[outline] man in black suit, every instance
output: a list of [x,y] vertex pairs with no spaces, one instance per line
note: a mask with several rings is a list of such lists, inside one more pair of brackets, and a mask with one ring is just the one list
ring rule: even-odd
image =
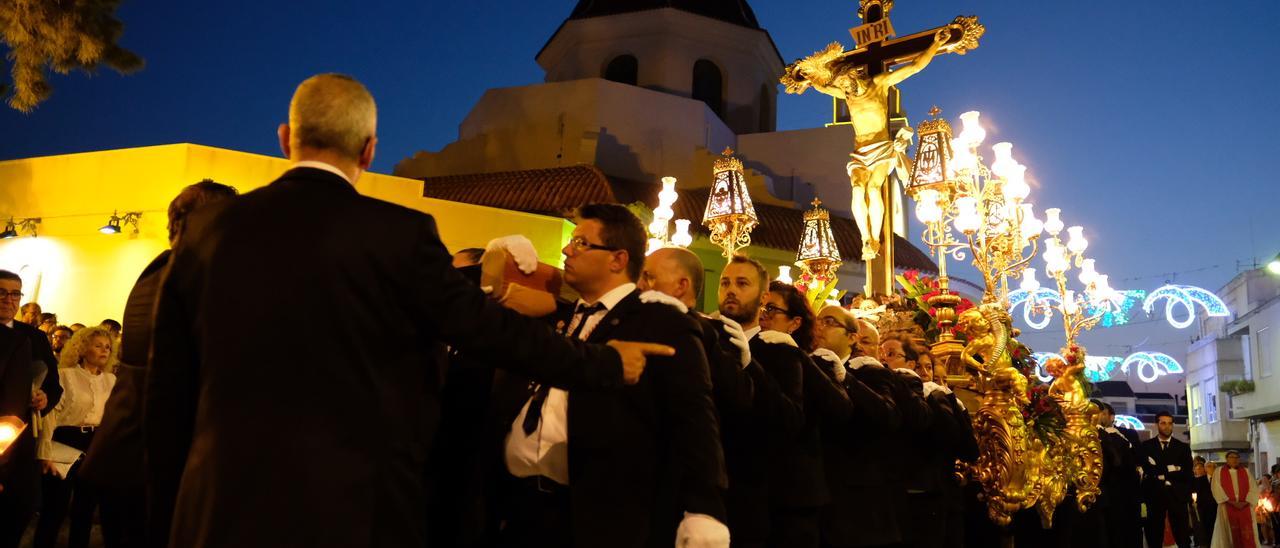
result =
[[1173,422],[1171,414],[1163,411],[1157,414],[1157,426],[1158,434],[1141,445],[1140,463],[1143,468],[1142,492],[1147,508],[1147,516],[1143,527],[1148,546],[1161,546],[1164,536],[1164,524],[1167,517],[1176,542],[1179,548],[1188,548],[1190,544],[1190,528],[1187,511],[1190,500],[1193,465],[1190,447],[1185,443],[1172,437]]
[[571,338],[600,343],[620,338],[666,344],[676,349],[675,357],[653,359],[640,383],[619,390],[559,389],[505,374],[497,380],[499,419],[507,425],[502,455],[511,480],[499,545],[514,547],[610,547],[729,546],[722,492],[727,485],[708,367],[701,339],[701,328],[674,299],[656,292],[642,294],[634,284],[642,269],[647,235],[639,220],[622,205],[594,204],[581,207],[571,241],[565,248],[565,282],[581,295],[572,312],[557,314],[556,325]]
[[[25,368],[27,381],[21,388],[26,392],[27,406],[22,412],[12,413],[24,422],[32,422],[32,410],[45,415],[56,406],[62,394],[57,372],[57,361],[53,354],[47,335],[36,327],[16,320],[22,294],[22,279],[17,274],[6,270],[0,270],[0,330],[26,340],[27,354],[17,357],[19,368]],[[36,442],[32,428],[27,428],[8,450],[5,490],[0,496],[0,547],[16,546],[35,511],[38,498],[40,469],[36,456]],[[42,369],[45,375],[41,387],[32,393],[33,374],[36,368]],[[7,386],[5,391],[18,389]]]
[[[129,547],[143,545],[145,534],[145,474],[142,432],[142,407],[147,359],[151,348],[153,310],[160,283],[171,253],[167,248],[151,261],[140,274],[126,300],[118,363],[115,372],[117,380],[104,408],[102,420],[78,473],[79,478],[100,489],[103,532],[105,538]],[[171,247],[177,244],[189,214],[205,205],[234,197],[238,192],[229,186],[206,179],[184,188],[170,203],[168,209],[168,234]]]
[[1101,492],[1091,511],[1099,510],[1103,512],[1108,545],[1112,548],[1140,548],[1142,543],[1141,524],[1140,477],[1139,473],[1138,450],[1115,424],[1114,408],[1105,401],[1093,400],[1099,410],[1097,423],[1103,454],[1103,472],[1100,483]]
[[[838,306],[827,306],[818,313],[816,342],[823,351],[815,351],[814,361],[829,369],[845,388],[855,407],[851,420],[841,423],[824,424],[822,440],[826,477],[832,501],[822,509],[820,520],[823,547],[835,548],[896,545],[903,537],[895,503],[899,484],[891,480],[893,469],[901,453],[895,442],[901,427],[901,416],[893,396],[897,382],[894,373],[883,367],[874,356],[858,355],[859,324],[846,310]],[[866,350],[873,350],[880,343],[865,330],[861,335]]]
[[759,321],[762,303],[769,283],[767,272],[760,263],[741,255],[734,255],[724,269],[719,280],[718,307],[720,315],[736,322],[744,329],[753,361],[761,366],[749,369],[756,391],[749,420],[743,423],[742,436],[754,440],[753,450],[746,455],[736,483],[730,485],[736,546],[777,546],[780,540],[793,538],[799,530],[803,530],[806,516],[778,515],[778,506],[801,506],[808,501],[826,501],[825,486],[816,485],[797,475],[821,473],[821,469],[799,471],[788,469],[792,458],[798,450],[805,426],[805,407],[803,353],[778,341],[783,340],[776,331],[761,336]]
[[[424,544],[424,464],[436,426],[439,383],[437,349],[444,342],[500,366],[529,373],[550,384],[609,390],[638,379],[646,353],[672,350],[639,343],[611,343],[612,348],[564,340],[546,326],[499,307],[456,271],[429,215],[359,195],[353,184],[374,159],[376,108],[366,88],[350,77],[327,74],[306,79],[293,95],[288,122],[279,127],[280,144],[295,165],[271,185],[193,213],[173,255],[157,302],[152,356],[148,366],[143,419],[152,539],[177,547],[248,546],[415,546]],[[305,335],[282,345],[275,328],[283,325]]]

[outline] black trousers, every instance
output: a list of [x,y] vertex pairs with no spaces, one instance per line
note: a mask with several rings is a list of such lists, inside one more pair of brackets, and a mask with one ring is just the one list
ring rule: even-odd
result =
[[1147,517],[1144,523],[1144,535],[1148,545],[1158,547],[1163,545],[1165,522],[1166,516],[1178,548],[1189,548],[1191,532],[1187,504],[1169,500],[1163,501],[1147,501]]
[[567,548],[572,547],[571,517],[569,489],[548,479],[526,478],[516,481],[504,505],[503,518],[498,535],[498,547],[503,548]]
[[[34,548],[53,548],[62,524],[69,516],[71,520],[68,547],[73,548],[86,548],[89,544],[89,539],[94,513],[98,509],[100,496],[98,489],[78,478],[80,462],[76,462],[64,479],[49,474],[42,477],[43,500],[34,538]],[[59,427],[53,431],[53,440],[83,451],[87,450],[93,438],[93,431],[83,432],[77,427]],[[105,545],[110,548],[118,548],[120,535],[118,524],[108,512],[102,518],[102,531]]]
[[770,529],[768,546],[775,548],[819,548],[820,544],[819,519],[819,507],[786,507],[784,508],[773,508],[770,513]]

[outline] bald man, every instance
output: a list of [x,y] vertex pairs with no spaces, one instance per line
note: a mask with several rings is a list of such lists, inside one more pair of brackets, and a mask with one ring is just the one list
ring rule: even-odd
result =
[[[292,167],[267,187],[205,207],[191,216],[174,252],[156,309],[154,344],[145,393],[144,420],[152,544],[179,547],[315,547],[420,546],[425,544],[423,470],[437,424],[441,375],[434,356],[442,343],[556,387],[610,390],[638,380],[646,352],[671,353],[668,347],[611,341],[606,347],[558,337],[549,326],[498,306],[453,268],[430,215],[359,195],[353,185],[372,162],[376,145],[376,106],[366,87],[348,76],[325,74],[306,79],[297,89],[277,137]],[[280,325],[304,335],[282,345],[277,334]]]

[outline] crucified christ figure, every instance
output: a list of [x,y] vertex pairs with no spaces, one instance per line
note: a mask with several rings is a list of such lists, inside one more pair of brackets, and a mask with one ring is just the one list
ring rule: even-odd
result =
[[878,256],[885,214],[881,190],[891,172],[898,171],[900,177],[908,177],[910,166],[905,150],[910,146],[912,131],[904,127],[890,140],[888,126],[888,102],[889,89],[925,68],[939,50],[951,37],[951,30],[944,28],[935,33],[932,44],[909,64],[898,69],[868,77],[863,74],[860,67],[845,62],[846,53],[839,42],[833,42],[823,50],[789,65],[781,80],[788,93],[800,94],[811,87],[822,93],[846,100],[855,135],[855,149],[847,166],[852,190],[852,213],[863,240],[862,259],[868,261]]

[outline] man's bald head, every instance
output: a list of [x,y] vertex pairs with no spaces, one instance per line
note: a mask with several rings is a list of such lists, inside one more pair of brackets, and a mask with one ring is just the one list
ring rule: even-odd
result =
[[693,253],[685,248],[659,248],[646,258],[641,278],[645,289],[657,290],[677,298],[689,306],[696,306],[699,294],[704,284],[705,276],[701,260]]
[[290,146],[295,149],[309,149],[334,151],[351,160],[358,159],[367,141],[375,136],[376,130],[376,106],[372,96],[362,84],[349,76],[338,74],[320,74],[307,79],[298,86],[290,103],[289,120],[291,131]]

